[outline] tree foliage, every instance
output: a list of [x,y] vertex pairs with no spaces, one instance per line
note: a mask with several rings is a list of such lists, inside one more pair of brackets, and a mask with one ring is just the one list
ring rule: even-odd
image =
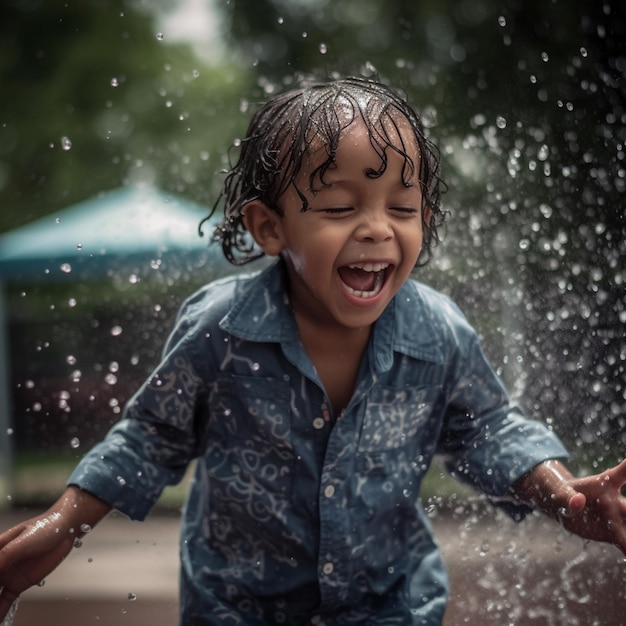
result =
[[135,181],[154,182],[158,187],[184,194],[200,201],[210,201],[213,173],[221,167],[221,153],[232,135],[241,91],[239,73],[229,66],[210,67],[197,60],[188,46],[171,44],[158,32],[152,15],[123,0],[60,1],[26,2],[11,0],[0,4],[0,83],[4,97],[0,101],[0,201],[3,207],[0,230],[5,230],[102,191]]

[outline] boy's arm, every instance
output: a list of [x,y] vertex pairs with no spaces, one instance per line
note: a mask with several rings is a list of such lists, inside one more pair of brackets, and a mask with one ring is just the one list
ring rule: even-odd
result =
[[518,480],[513,486],[513,490],[517,497],[533,505],[560,523],[568,530],[584,538],[614,544],[626,555],[626,498],[620,493],[626,481],[626,459],[617,466],[598,474],[582,478],[575,478],[560,461],[547,461],[538,465]]
[[0,622],[2,620],[17,597],[28,588],[38,584],[64,560],[71,550],[76,539],[84,535],[109,513],[111,507],[91,494],[76,487],[68,487],[56,503],[45,513],[19,524],[0,535]]

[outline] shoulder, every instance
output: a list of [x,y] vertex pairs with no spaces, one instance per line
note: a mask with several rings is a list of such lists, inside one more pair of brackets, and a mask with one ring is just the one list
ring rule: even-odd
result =
[[202,287],[186,299],[181,306],[178,315],[178,319],[196,320],[207,316],[212,317],[219,316],[220,320],[229,309],[236,298],[250,286],[258,276],[260,272],[236,274],[218,279]]
[[215,280],[202,287],[190,296],[184,300],[177,315],[174,328],[167,343],[170,346],[184,338],[194,337],[198,335],[217,332],[220,321],[226,316],[233,306],[258,279],[260,272],[236,274]]

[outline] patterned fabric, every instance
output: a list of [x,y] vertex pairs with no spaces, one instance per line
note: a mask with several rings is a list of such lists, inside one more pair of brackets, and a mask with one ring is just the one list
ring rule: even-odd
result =
[[[237,276],[212,283],[185,302],[159,367],[128,404],[124,418],[82,461],[69,481],[93,493],[134,519],[144,519],[165,485],[179,481],[191,460],[197,460],[183,521],[181,543],[181,623],[185,626],[213,625],[318,624],[441,624],[447,596],[447,577],[419,498],[421,482],[435,454],[443,454],[452,473],[496,499],[506,497],[514,480],[545,459],[567,457],[563,446],[543,424],[525,419],[514,406],[483,355],[473,330],[450,300],[415,281],[407,282],[377,321],[352,399],[343,414],[335,420],[319,379],[300,342],[286,295],[284,266],[278,262],[256,276]],[[525,509],[509,502],[510,511],[523,516]]]

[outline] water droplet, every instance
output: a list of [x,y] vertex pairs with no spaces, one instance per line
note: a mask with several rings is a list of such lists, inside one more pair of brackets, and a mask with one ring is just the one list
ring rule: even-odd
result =
[[321,54],[326,54],[328,50],[328,48],[326,44],[325,43],[321,43],[319,46],[319,50]]
[[78,437],[73,437],[70,442],[70,446],[74,449],[76,449],[80,447],[80,441]]
[[131,592],[129,592],[127,597],[129,601],[134,601],[137,599],[137,595],[135,593]]
[[71,150],[72,146],[72,142],[71,141],[67,136],[63,136],[61,139],[61,146],[64,151],[67,151]]
[[105,377],[105,382],[109,385],[115,385],[117,382],[117,378],[114,374],[110,373],[108,373]]
[[74,365],[77,361],[76,357],[72,355],[68,355],[66,358],[66,362],[70,365]]
[[119,370],[119,364],[117,361],[113,361],[109,364],[108,369],[111,372],[118,372]]
[[74,548],[81,548],[83,544],[83,542],[79,539],[78,538],[74,540],[74,545],[73,543]]
[[506,26],[506,18],[503,16],[499,16],[498,19],[498,24],[502,27]]
[[254,362],[251,367],[252,370],[254,371],[258,371],[260,368],[260,364],[256,362]]
[[71,265],[68,263],[64,263],[60,266],[60,270],[64,273],[68,273],[67,274],[71,273],[72,269]]
[[119,82],[118,78],[114,77],[113,77],[110,82],[111,86],[114,87],[114,88],[119,86]]
[[284,24],[284,18],[282,17],[278,17],[277,22],[280,25]]
[[502,116],[497,116],[496,120],[496,124],[499,129],[503,129],[506,128],[507,123],[505,118]]
[[87,534],[90,532],[91,532],[92,528],[90,525],[85,523],[80,526],[80,529],[82,533]]
[[83,249],[83,244],[79,243],[76,246],[77,250],[79,250],[79,251]]
[[122,334],[123,330],[122,326],[116,325],[113,327],[112,327],[110,332],[112,336],[118,336]]
[[70,308],[74,308],[77,304],[77,300],[74,298],[70,298],[68,301],[68,305]]
[[588,56],[588,52],[586,48],[585,47],[581,47],[580,49],[580,53],[582,57],[586,58]]
[[136,284],[140,282],[140,278],[135,274],[131,274],[129,277],[129,282],[132,284]]
[[164,36],[162,32],[158,32],[156,36],[157,40],[162,41],[164,38]]
[[126,484],[126,482],[124,478],[120,476],[117,476],[117,480],[118,482],[121,486],[125,486]]
[[549,60],[549,56],[547,52],[542,52],[541,54],[541,58],[543,62],[548,62]]

